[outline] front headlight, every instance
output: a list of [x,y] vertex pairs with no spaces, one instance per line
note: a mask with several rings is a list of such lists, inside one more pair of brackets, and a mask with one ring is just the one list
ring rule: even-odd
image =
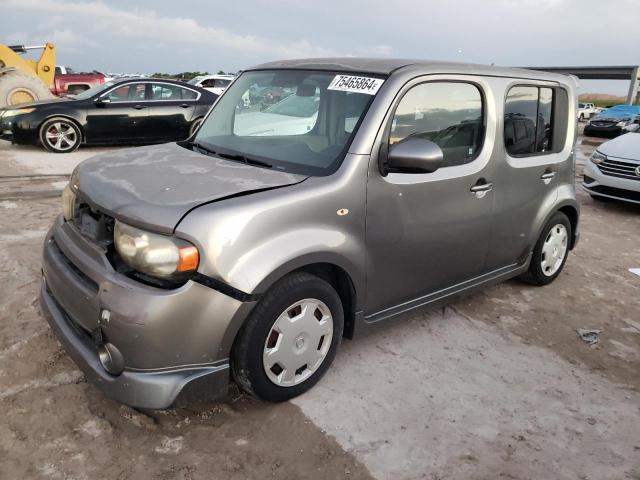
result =
[[63,215],[65,220],[69,221],[74,217],[75,213],[76,199],[76,195],[71,186],[71,182],[69,182],[63,190],[62,195],[62,199]]
[[604,155],[597,151],[596,151],[591,155],[590,160],[595,164],[599,164],[601,163],[607,159],[606,155]]
[[196,247],[187,241],[173,237],[149,232],[125,224],[116,220],[114,230],[114,238],[116,250],[125,262],[137,271],[154,277],[169,278],[182,273],[195,272],[199,263],[199,253]]
[[621,121],[616,124],[617,127],[626,127],[628,124],[628,122],[626,121]]
[[23,114],[27,114],[32,112],[36,109],[34,108],[20,108],[22,109],[17,109],[5,110],[2,116],[4,118]]

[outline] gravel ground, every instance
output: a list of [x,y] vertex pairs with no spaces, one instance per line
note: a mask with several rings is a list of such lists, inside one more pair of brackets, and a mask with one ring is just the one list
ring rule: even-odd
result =
[[[511,479],[640,479],[640,278],[627,271],[640,265],[640,208],[609,202],[596,202],[580,191],[582,242],[570,256],[564,272],[552,286],[537,289],[514,280],[476,293],[441,309],[392,324],[361,340],[344,343],[331,370],[318,386],[294,402],[276,405],[263,404],[234,391],[227,401],[162,412],[142,412],[111,402],[86,382],[54,338],[37,308],[40,245],[45,232],[60,208],[58,199],[34,195],[17,197],[10,191],[57,191],[64,182],[60,177],[0,182],[0,348],[0,478],[83,478],[236,479],[248,478]],[[105,149],[81,149],[70,156],[46,154],[35,148],[15,147],[0,141],[0,176],[68,174],[77,162]],[[590,347],[579,340],[574,329],[582,327],[603,329],[598,345]],[[579,148],[579,163],[583,163],[594,147],[586,145]]]

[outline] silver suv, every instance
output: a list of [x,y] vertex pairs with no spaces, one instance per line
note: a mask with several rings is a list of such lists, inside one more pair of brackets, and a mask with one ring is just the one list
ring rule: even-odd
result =
[[[192,138],[184,142],[105,153],[79,164],[63,194],[63,214],[58,217],[45,240],[41,302],[49,323],[86,376],[112,398],[137,407],[162,408],[200,398],[214,399],[226,393],[230,376],[246,391],[268,401],[283,401],[310,389],[330,366],[342,337],[353,338],[388,320],[447,301],[458,294],[516,276],[540,286],[556,279],[577,239],[578,210],[574,185],[574,147],[576,123],[576,85],[571,77],[523,70],[418,61],[349,58],[289,61],[261,65],[243,72],[226,90]],[[242,100],[247,93],[268,91],[280,98],[277,109],[256,101],[247,106]]]

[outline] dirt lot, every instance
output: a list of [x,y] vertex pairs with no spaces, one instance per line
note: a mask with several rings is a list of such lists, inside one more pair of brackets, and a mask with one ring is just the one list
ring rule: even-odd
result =
[[[0,179],[0,409],[0,478],[75,478],[242,479],[246,478],[523,479],[640,479],[640,278],[627,271],[640,265],[640,209],[622,204],[596,202],[582,192],[581,244],[570,256],[564,272],[552,286],[537,289],[513,280],[473,295],[440,310],[418,315],[355,342],[345,342],[330,373],[315,389],[291,403],[267,405],[235,392],[227,402],[160,412],[139,412],[106,399],[90,385],[60,347],[38,311],[39,251],[44,233],[61,207],[54,191],[61,187],[63,177],[40,177],[27,180]],[[69,173],[75,163],[101,150],[81,150],[72,156],[59,156],[0,143],[0,176]],[[590,347],[579,340],[574,330],[580,327],[603,329],[598,346]],[[579,161],[583,163],[594,147],[580,146]]]

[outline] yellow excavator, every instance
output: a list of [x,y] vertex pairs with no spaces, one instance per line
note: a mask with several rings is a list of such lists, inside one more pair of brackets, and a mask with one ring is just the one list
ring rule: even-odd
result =
[[[10,105],[48,99],[53,97],[49,89],[53,86],[55,74],[56,56],[55,46],[50,42],[45,45],[35,46],[16,45],[12,46],[0,44],[0,108]],[[39,60],[24,59],[21,55],[31,50],[39,50],[43,50]]]

